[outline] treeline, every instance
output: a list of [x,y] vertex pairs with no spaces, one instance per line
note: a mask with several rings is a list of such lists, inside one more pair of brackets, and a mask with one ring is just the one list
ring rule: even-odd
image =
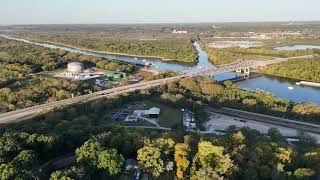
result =
[[76,38],[63,38],[53,39],[53,41],[59,43],[88,49],[93,50],[132,55],[143,56],[153,56],[171,60],[174,60],[186,62],[194,62],[197,57],[197,53],[192,44],[191,39],[169,39],[147,40],[132,39],[114,38],[92,38],[78,37]]
[[92,93],[90,92],[101,90],[101,88],[97,86],[93,86],[87,83],[81,82],[73,82],[66,80],[47,77],[29,77],[15,82],[8,86],[4,88],[0,88],[0,105],[1,109],[0,112],[4,112],[34,106],[40,103],[48,102],[52,102],[85,94]]
[[319,54],[319,50],[313,50],[309,49],[307,50],[281,51],[269,49],[257,48],[241,48],[237,47],[229,48],[219,48],[205,47],[205,51],[207,52],[209,59],[215,63],[216,64],[225,64],[230,63],[238,59],[251,60],[268,60],[272,59],[273,56],[280,57],[290,57],[307,55],[312,54]]
[[[129,26],[125,27],[124,26],[96,27],[83,27],[79,26],[75,27],[57,27],[53,28],[49,27],[40,28],[39,31],[28,30],[26,29],[12,33],[22,37],[36,39],[42,41],[48,41],[61,44],[93,50],[141,56],[153,56],[166,59],[191,63],[196,61],[197,57],[197,52],[193,46],[192,39],[194,39],[191,34],[172,34],[172,31],[177,27],[149,26],[143,26],[137,25],[134,27]],[[184,29],[186,27],[180,27]]]
[[282,51],[270,49],[256,48],[239,48],[235,47],[233,48],[227,48],[228,51],[233,52],[248,54],[264,55],[269,56],[288,57],[301,56],[311,54],[315,54],[316,50],[309,49],[305,50],[293,50]]
[[299,80],[304,80],[311,81],[320,82],[320,61],[319,57],[314,59],[296,59],[269,66],[262,70],[262,72],[268,74],[278,76],[291,78]]
[[239,59],[246,60],[268,60],[272,58],[273,57],[257,55],[253,54],[245,54],[243,53],[233,52],[222,49],[207,47],[205,47],[205,50],[208,55],[208,58],[215,64],[226,64],[231,63]]
[[[165,167],[169,160],[175,162],[175,175],[179,180],[188,177],[193,180],[198,179],[219,179],[223,178],[230,179],[306,179],[316,175],[320,168],[319,160],[320,158],[320,153],[312,143],[308,142],[309,136],[301,135],[300,140],[300,144],[295,148],[288,145],[278,131],[274,129],[269,130],[268,136],[263,135],[256,131],[245,128],[238,130],[231,127],[225,135],[218,137],[204,137],[200,138],[196,135],[175,136],[171,133],[163,134],[158,134],[156,138],[145,137],[139,140],[143,141],[136,153],[136,157],[140,168],[154,177],[160,177],[166,172]],[[100,134],[87,141],[75,151],[77,156],[76,163],[74,166],[60,171],[53,172],[50,179],[86,179],[90,178],[99,179],[116,179],[120,178],[124,168],[125,162],[125,157],[116,149],[109,145],[109,135],[103,136]],[[302,145],[308,145],[308,148],[303,148]],[[172,175],[170,179],[175,179]]]
[[302,103],[296,104],[288,100],[282,99],[276,97],[270,93],[259,90],[254,91],[250,91],[242,89],[233,84],[229,81],[226,81],[223,86],[216,84],[212,84],[211,79],[209,78],[194,80],[196,79],[185,79],[180,82],[180,85],[168,85],[168,91],[174,94],[180,93],[187,97],[203,103],[207,103],[212,106],[221,107],[221,106],[253,112],[275,116],[288,118],[317,123],[319,123],[320,113],[320,106],[313,103]]

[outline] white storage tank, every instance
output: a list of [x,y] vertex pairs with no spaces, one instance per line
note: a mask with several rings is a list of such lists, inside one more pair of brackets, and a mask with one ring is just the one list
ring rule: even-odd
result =
[[83,64],[81,62],[75,61],[76,62],[72,62],[68,63],[68,72],[76,74],[83,72]]

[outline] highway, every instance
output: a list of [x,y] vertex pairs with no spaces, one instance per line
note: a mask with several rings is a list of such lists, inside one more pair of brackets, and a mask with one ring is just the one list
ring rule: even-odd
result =
[[21,109],[0,114],[0,124],[3,123],[8,123],[17,122],[33,116],[45,110],[51,109],[57,107],[79,103],[90,101],[92,101],[103,98],[120,95],[121,94],[138,90],[148,89],[153,87],[158,86],[161,84],[167,84],[168,82],[183,78],[183,76],[176,76],[174,77],[173,77],[144,82],[118,87],[89,94],[67,99],[35,106],[27,108]]

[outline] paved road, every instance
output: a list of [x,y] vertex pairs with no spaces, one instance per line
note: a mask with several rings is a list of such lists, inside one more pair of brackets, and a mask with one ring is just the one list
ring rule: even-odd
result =
[[0,123],[8,123],[17,122],[33,116],[45,110],[51,109],[55,107],[61,107],[59,106],[69,105],[73,104],[80,103],[87,101],[92,101],[103,98],[107,97],[116,96],[124,93],[131,92],[138,90],[148,89],[152,87],[158,86],[161,84],[165,84],[171,81],[173,81],[180,78],[184,78],[181,76],[176,76],[174,77],[166,78],[162,79],[144,82],[142,82],[130,85],[118,87],[89,94],[72,98],[59,101],[53,102],[22,109],[0,114]]

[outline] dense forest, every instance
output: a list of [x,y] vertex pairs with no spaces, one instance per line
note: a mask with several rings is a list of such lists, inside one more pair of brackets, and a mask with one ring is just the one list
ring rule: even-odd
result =
[[80,37],[76,38],[67,38],[55,39],[55,42],[76,47],[79,47],[87,49],[116,53],[132,55],[140,56],[144,56],[157,57],[170,60],[174,60],[186,62],[193,62],[196,60],[197,56],[196,50],[194,48],[190,39],[170,39],[150,40],[128,39],[122,39],[108,38],[100,39],[102,38],[92,39]]
[[[134,92],[109,99],[59,108],[54,111],[43,113],[31,120],[0,126],[0,165],[0,171],[1,179],[31,179],[37,177],[45,179],[121,179],[126,159],[131,158],[136,159],[143,170],[150,172],[150,176],[160,177],[167,175],[164,169],[167,161],[175,161],[175,175],[180,179],[189,175],[191,179],[217,179],[221,178],[236,179],[307,179],[311,176],[315,176],[320,169],[320,152],[313,139],[309,135],[302,133],[298,137],[300,141],[293,146],[289,145],[276,129],[270,129],[267,136],[249,128],[238,129],[230,126],[225,135],[203,135],[184,132],[182,127],[175,127],[174,131],[164,132],[153,130],[125,128],[108,124],[106,119],[102,119],[105,113],[129,103],[157,97],[164,103],[169,106],[183,107],[199,113],[196,117],[199,124],[205,120],[202,101],[217,106],[221,101],[230,106],[243,106],[256,111],[263,111],[267,110],[284,113],[292,112],[289,102],[273,97],[262,92],[251,92],[240,89],[230,83],[222,85],[212,83],[206,79],[185,79],[179,83],[173,82],[165,86],[161,86],[140,92]],[[75,155],[75,161],[72,166],[61,169],[56,169],[53,162],[69,157]],[[320,119],[318,114],[315,119]],[[299,109],[298,105],[293,109]]]
[[291,78],[299,80],[304,80],[311,81],[320,82],[320,61],[319,57],[314,59],[296,59],[269,66],[262,70],[262,72],[268,74],[278,76]]
[[237,47],[231,48],[214,48],[206,46],[205,49],[206,53],[207,53],[209,58],[213,63],[218,64],[227,64],[232,62],[238,59],[251,60],[269,60],[273,58],[274,57],[290,57],[306,55],[313,54],[319,54],[319,50],[305,50],[285,51],[281,51],[269,49],[257,48],[235,48]]
[[96,28],[92,27],[90,28],[80,27],[64,28],[60,27],[60,28],[49,29],[44,28],[39,30],[22,32],[18,31],[13,33],[14,35],[21,36],[24,38],[40,41],[46,41],[54,43],[86,49],[114,53],[137,56],[154,57],[160,58],[166,60],[173,60],[191,63],[195,62],[197,58],[197,52],[193,45],[193,36],[188,34],[186,35],[172,34],[173,28],[159,28],[123,27]]
[[207,47],[205,47],[205,50],[208,55],[209,59],[215,64],[226,64],[231,63],[239,59],[248,60],[269,60],[273,58],[270,56],[266,56],[253,54],[249,54],[234,52],[228,50],[230,49],[222,49]]
[[[58,79],[43,75],[44,72],[48,72],[66,67],[68,62],[76,60],[84,62],[86,67],[96,67],[108,70],[114,71],[118,70],[130,73],[134,71],[134,65],[126,64],[113,61],[108,61],[100,58],[72,53],[61,50],[51,49],[25,43],[0,38],[0,93],[0,112],[10,111],[19,108],[29,107],[44,102],[50,102],[72,97],[72,93],[75,96],[89,93],[95,91],[101,90],[101,88],[85,82],[72,82],[68,80]],[[40,72],[42,72],[42,74],[36,74]]]

